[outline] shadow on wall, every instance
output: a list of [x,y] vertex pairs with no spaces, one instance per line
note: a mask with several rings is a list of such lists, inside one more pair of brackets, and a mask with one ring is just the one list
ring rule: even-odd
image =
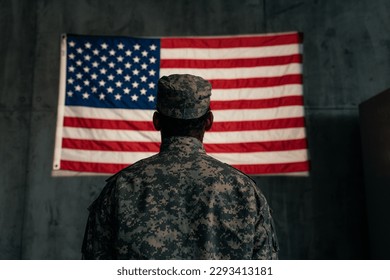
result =
[[310,177],[256,177],[256,181],[266,195],[273,210],[280,246],[280,259],[369,259],[368,246],[368,236],[365,195],[364,190],[359,125],[356,112],[337,110],[330,112],[326,110],[307,111],[307,129],[311,168]]

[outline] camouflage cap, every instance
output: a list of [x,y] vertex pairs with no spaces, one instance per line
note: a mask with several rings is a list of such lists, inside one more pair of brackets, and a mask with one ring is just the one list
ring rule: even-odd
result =
[[211,84],[203,78],[187,74],[173,74],[173,75],[161,77],[158,82],[157,105],[157,110],[162,114],[171,117],[181,119],[193,119],[198,118],[205,114],[209,110],[211,91]]

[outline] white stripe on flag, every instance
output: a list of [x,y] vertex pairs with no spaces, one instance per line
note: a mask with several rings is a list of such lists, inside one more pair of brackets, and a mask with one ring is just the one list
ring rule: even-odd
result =
[[78,139],[87,140],[92,139],[102,141],[113,141],[146,142],[160,142],[160,133],[157,131],[144,131],[140,130],[134,131],[124,130],[102,129],[79,128],[69,127],[64,127],[63,138]]
[[251,58],[272,57],[279,56],[292,55],[296,54],[301,53],[300,49],[299,44],[288,44],[290,45],[274,46],[261,47],[223,48],[208,49],[190,48],[161,48],[161,59],[182,59],[186,58],[191,59],[230,59]]
[[204,144],[213,144],[222,143],[226,144],[231,143],[260,142],[275,141],[288,140],[301,139],[305,138],[305,132],[304,128],[288,128],[284,129],[275,129],[258,131],[232,132],[206,132],[204,138]]
[[302,85],[283,85],[285,86],[265,87],[261,88],[261,90],[257,88],[250,88],[228,89],[213,89],[212,91],[211,100],[214,101],[244,100],[254,100],[274,98],[289,96],[302,96]]
[[[284,163],[304,161],[306,160],[306,150],[294,150],[292,151],[262,152],[246,153],[210,153],[209,155],[222,161],[229,164],[252,164],[254,161],[258,164],[263,164]],[[143,158],[157,154],[152,152],[135,152],[97,151],[65,149],[64,148],[62,153],[62,159],[67,160],[85,162],[112,163],[117,163],[119,162],[127,164],[133,163]]]
[[112,151],[80,150],[63,148],[62,153],[62,160],[76,161],[85,162],[110,163],[114,163],[115,164],[119,163],[126,164],[131,164],[144,158],[157,154],[154,152],[126,152],[122,151],[118,152]]
[[139,121],[152,120],[153,112],[156,110],[137,110],[121,109],[103,108],[99,108],[76,106],[65,106],[65,113],[64,113],[66,117],[70,117],[91,118],[96,119],[119,120],[126,120]]
[[[260,109],[230,110],[214,110],[213,113],[215,122],[224,121],[239,121],[262,120],[280,119],[287,118],[304,117],[304,111],[302,106],[285,106],[281,107]],[[152,118],[154,110],[127,110],[117,109],[95,108],[89,107],[67,106],[65,109],[65,116],[70,117],[76,117],[100,119],[119,120],[146,121],[152,121]]]
[[[204,140],[204,143],[239,143],[252,142],[275,141],[282,140],[301,139],[305,137],[305,132],[304,128],[288,128],[286,129],[277,129],[258,131],[232,132],[206,132]],[[155,142],[160,142],[160,133],[157,131],[133,131],[123,130],[101,129],[78,128],[68,127],[64,127],[63,137],[66,138],[87,140],[92,139],[104,141]]]
[[202,77],[207,80],[220,79],[234,79],[264,77],[279,77],[284,75],[295,74],[301,74],[301,64],[293,63],[288,65],[274,66],[251,67],[239,68],[213,68],[209,69],[193,68],[160,68],[160,76],[167,76],[173,74],[185,74],[190,73],[194,75]]
[[282,107],[271,108],[259,109],[251,109],[239,110],[235,109],[229,110],[213,110],[214,118],[214,122],[225,121],[245,121],[258,120],[256,121],[265,120],[271,120],[287,118],[301,117],[305,114],[302,106],[286,106]]
[[215,153],[210,155],[219,160],[228,164],[253,164],[254,161],[258,164],[268,164],[287,163],[305,161],[307,160],[307,155],[306,150],[293,150],[291,151],[280,151],[264,152],[242,153]]

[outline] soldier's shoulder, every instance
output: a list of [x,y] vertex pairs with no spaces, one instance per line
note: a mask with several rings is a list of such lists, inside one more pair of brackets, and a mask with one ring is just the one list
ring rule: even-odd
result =
[[247,174],[233,166],[229,165],[228,166],[235,171],[238,175],[243,177],[244,178],[245,178],[250,181],[256,185],[256,183],[252,177],[251,177]]
[[124,168],[119,171],[113,175],[107,178],[106,181],[107,183],[119,181],[121,178],[128,177],[134,175],[139,175],[139,172],[144,170],[146,166],[150,166],[152,164],[156,164],[154,163],[158,160],[157,153],[156,155],[146,158],[140,160],[132,164],[131,164]]
[[231,165],[223,162],[208,155],[208,157],[211,162],[216,168],[221,169],[223,170],[221,171],[231,177],[232,176],[239,178],[245,182],[250,183],[248,184],[256,185],[256,183],[252,177],[242,171]]

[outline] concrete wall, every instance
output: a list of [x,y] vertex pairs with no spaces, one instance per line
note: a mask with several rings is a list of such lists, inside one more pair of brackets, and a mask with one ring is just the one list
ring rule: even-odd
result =
[[369,255],[358,116],[358,104],[390,86],[390,2],[386,0],[212,0],[208,1],[176,0],[133,0],[89,1],[85,0],[55,1],[33,0],[1,0],[0,5],[0,227],[0,259],[78,259],[87,215],[87,207],[104,186],[104,177],[52,177],[51,172],[58,93],[60,33],[100,35],[158,36],[213,35],[277,32],[296,30],[304,32],[304,82],[307,129],[312,168],[310,177],[257,177],[273,209],[281,247],[280,258],[285,259],[368,259]]

